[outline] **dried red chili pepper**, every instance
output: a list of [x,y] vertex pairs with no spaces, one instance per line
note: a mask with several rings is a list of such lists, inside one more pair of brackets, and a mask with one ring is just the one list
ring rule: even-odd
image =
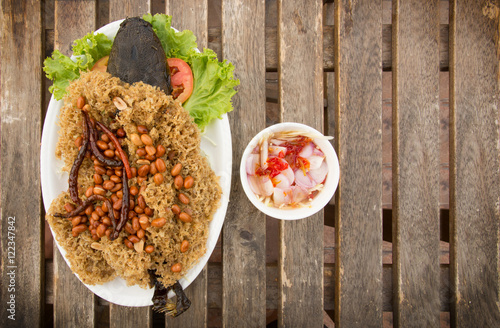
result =
[[72,200],[74,202],[77,204],[81,204],[82,202],[78,194],[78,175],[79,169],[84,160],[88,145],[89,141],[89,134],[85,115],[84,114],[83,127],[83,134],[82,138],[83,138],[81,147],[71,169],[69,176],[68,182],[69,186],[69,193]]
[[125,168],[124,166],[122,177],[122,190],[123,194],[122,199],[122,205],[120,214],[120,218],[119,222],[115,226],[113,231],[109,238],[113,240],[117,238],[120,232],[124,227],[127,222],[128,218],[129,209],[130,203],[129,194],[128,179]]
[[[92,195],[84,201],[74,210],[70,212],[65,214],[55,213],[53,216],[55,217],[68,218],[80,215],[80,213],[84,211],[87,207],[96,201],[100,201],[105,202],[108,209],[113,209],[112,208],[112,205],[110,201],[105,197],[101,195],[97,195],[95,194],[93,195]],[[108,213],[113,226],[114,229],[116,225],[116,224],[113,211],[111,210]]]
[[97,121],[96,120],[96,124],[101,128],[101,130],[105,132],[112,141],[117,151],[119,152],[121,160],[123,161],[123,165],[125,169],[127,177],[130,179],[132,178],[132,174],[127,156],[121,147],[120,143],[116,136],[103,124]]
[[82,111],[87,119],[87,122],[89,130],[90,131],[89,135],[90,151],[91,149],[93,155],[97,158],[99,162],[103,163],[105,165],[112,167],[118,167],[123,166],[123,162],[118,160],[114,160],[106,157],[101,153],[97,146],[96,141],[96,134],[92,124],[91,125],[91,120],[87,112],[83,111]]

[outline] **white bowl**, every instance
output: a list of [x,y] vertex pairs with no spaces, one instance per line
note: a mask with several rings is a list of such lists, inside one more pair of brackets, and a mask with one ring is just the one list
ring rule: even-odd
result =
[[[286,220],[294,220],[306,218],[320,211],[332,198],[337,188],[339,179],[339,164],[337,155],[329,140],[323,137],[321,133],[315,129],[306,125],[298,123],[287,122],[277,124],[269,127],[258,133],[250,142],[243,153],[240,165],[240,179],[244,190],[247,196],[254,206],[262,212],[269,216],[279,219]],[[284,131],[302,131],[308,133],[308,135],[317,135],[318,138],[313,139],[315,144],[319,147],[326,157],[325,159],[328,166],[328,172],[323,189],[315,196],[310,204],[302,207],[294,208],[277,208],[271,205],[265,205],[250,188],[245,167],[247,158],[265,135],[276,132],[281,132]]]

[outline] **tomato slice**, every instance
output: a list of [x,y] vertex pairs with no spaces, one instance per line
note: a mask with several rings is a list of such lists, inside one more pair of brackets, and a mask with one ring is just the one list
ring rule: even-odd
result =
[[109,56],[104,56],[106,57],[103,57],[96,62],[91,69],[91,71],[97,71],[106,72],[109,59]]
[[186,62],[181,59],[177,58],[168,58],[167,62],[170,69],[172,92],[173,97],[183,103],[189,98],[192,93],[193,89],[193,76],[192,71],[190,67]]

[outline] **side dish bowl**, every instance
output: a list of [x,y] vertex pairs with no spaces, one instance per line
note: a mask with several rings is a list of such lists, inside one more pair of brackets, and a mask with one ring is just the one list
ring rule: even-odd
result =
[[[337,155],[328,138],[315,129],[304,124],[289,122],[277,124],[269,127],[258,133],[249,143],[243,153],[240,165],[240,179],[244,190],[247,196],[253,205],[262,212],[269,216],[279,219],[286,220],[294,220],[306,218],[320,211],[332,198],[337,188],[339,180],[339,164]],[[317,147],[325,155],[324,160],[328,168],[328,172],[320,190],[308,203],[300,206],[276,207],[272,204],[266,203],[257,195],[253,191],[248,179],[247,168],[248,159],[262,141],[277,133],[282,133],[284,132],[292,132],[312,138]]]

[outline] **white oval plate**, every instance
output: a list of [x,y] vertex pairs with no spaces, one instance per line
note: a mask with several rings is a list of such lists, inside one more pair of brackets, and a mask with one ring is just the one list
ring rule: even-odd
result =
[[[221,204],[209,226],[209,234],[207,242],[207,251],[179,282],[185,290],[203,269],[215,247],[222,228],[229,200],[231,182],[232,162],[232,145],[230,127],[227,114],[223,114],[222,119],[214,120],[206,127],[201,139],[201,149],[206,155],[216,175],[220,177],[219,181],[222,191]],[[44,206],[48,209],[53,200],[62,192],[68,190],[68,172],[62,172],[63,162],[55,157],[55,152],[59,128],[59,113],[63,104],[62,100],[58,101],[51,97],[44,123],[41,142],[41,183]],[[135,286],[127,286],[125,280],[121,278],[117,278],[112,281],[101,285],[86,285],[92,292],[104,299],[115,304],[126,306],[147,306],[152,305],[153,288],[145,289]],[[106,25],[99,29],[94,33],[103,33],[113,39],[117,32],[122,19]],[[69,263],[65,256],[66,253],[55,240],[56,244],[67,263]]]

